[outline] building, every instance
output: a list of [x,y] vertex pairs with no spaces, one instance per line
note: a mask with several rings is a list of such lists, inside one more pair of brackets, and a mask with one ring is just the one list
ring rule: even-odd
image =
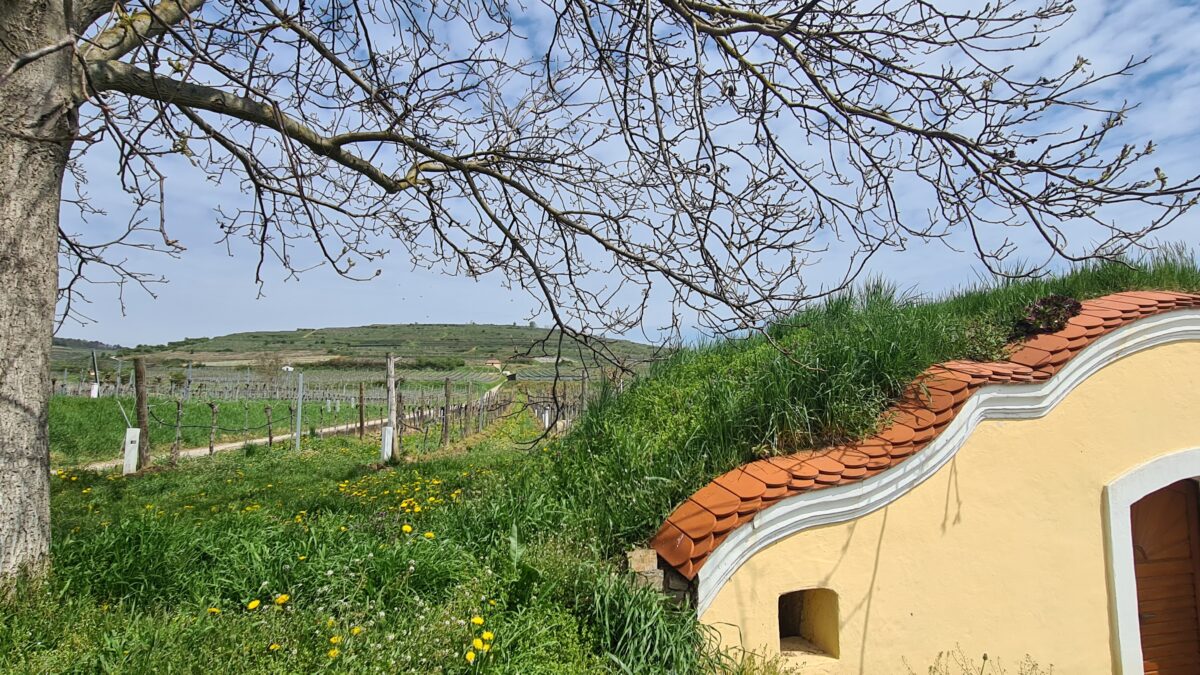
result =
[[1200,523],[1197,488],[1200,463],[1200,295],[1130,291],[1087,302],[1060,332],[1032,337],[1000,363],[950,362],[927,369],[887,414],[879,435],[850,445],[755,461],[718,477],[674,510],[652,541],[661,568],[689,593],[701,621],[712,627],[723,643],[775,656],[807,673],[918,673],[946,650],[960,647],[966,655],[1003,655],[1012,673],[1024,654],[1056,673],[1200,673]]

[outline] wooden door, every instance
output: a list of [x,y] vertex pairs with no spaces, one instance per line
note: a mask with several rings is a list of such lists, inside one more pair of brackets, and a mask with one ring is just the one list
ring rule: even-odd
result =
[[1199,494],[1196,481],[1189,479],[1173,484],[1146,496],[1132,506],[1131,514],[1141,640],[1146,675],[1200,674],[1200,535]]

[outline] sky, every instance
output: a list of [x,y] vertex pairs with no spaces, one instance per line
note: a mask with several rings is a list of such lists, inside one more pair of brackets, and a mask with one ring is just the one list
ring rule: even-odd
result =
[[[130,252],[130,264],[137,269],[166,277],[170,282],[153,286],[154,297],[136,288],[126,288],[122,303],[113,286],[99,285],[87,289],[89,304],[78,308],[92,320],[84,324],[65,322],[57,335],[131,346],[245,331],[361,325],[376,323],[509,323],[549,325],[547,317],[531,317],[533,302],[520,290],[507,290],[495,279],[472,280],[414,268],[402,254],[383,259],[379,276],[366,283],[347,280],[322,267],[290,279],[277,267],[268,267],[262,289],[254,281],[255,252],[246,243],[220,244],[214,209],[246,201],[233,180],[217,186],[183,160],[165,157],[166,218],[171,234],[187,248],[179,258]],[[1134,76],[1097,91],[1107,97],[1142,102],[1121,131],[1132,141],[1154,139],[1160,150],[1156,160],[1171,174],[1200,174],[1200,44],[1200,4],[1175,0],[1086,0],[1070,23],[1055,33],[1043,50],[1018,55],[1017,68],[1036,69],[1046,63],[1051,71],[1084,55],[1100,69],[1119,66],[1129,56],[1152,58]],[[887,278],[904,288],[931,296],[979,279],[983,268],[970,254],[936,243],[878,255],[867,269],[867,275]],[[63,222],[68,231],[115,225],[128,216],[128,202],[115,180],[116,166],[110,153],[101,148],[82,159],[89,180],[86,190],[105,215],[91,216],[85,224],[70,207],[63,209]],[[1192,212],[1157,236],[1160,241],[1200,245],[1200,212]],[[628,337],[647,340],[671,318],[668,305],[652,306],[645,334]]]

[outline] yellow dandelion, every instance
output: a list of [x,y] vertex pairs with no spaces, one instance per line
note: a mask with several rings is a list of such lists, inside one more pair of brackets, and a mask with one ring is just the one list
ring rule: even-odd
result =
[[307,556],[303,555],[298,555],[298,559],[299,561],[303,561],[307,559]]
[[219,608],[215,607],[209,607],[207,610],[208,614],[213,615],[215,615],[220,614],[221,610]]
[[406,524],[402,526],[402,530],[405,534],[409,534],[413,531],[413,527],[410,525]]
[[476,615],[471,618],[471,623],[477,626],[483,625],[485,621],[481,616]]
[[275,598],[274,603],[277,605],[282,606],[290,600],[290,596],[287,594],[280,594]]
[[490,641],[494,639],[494,635],[492,631],[483,631],[482,636],[483,640]]
[[358,635],[362,633],[363,632],[363,628],[359,626],[354,626],[351,630],[351,634],[354,635]]
[[427,532],[425,532],[423,536],[427,539],[431,539],[435,538],[435,533],[431,531]]
[[342,637],[339,635],[334,635],[329,638],[330,644],[336,645],[342,643]]
[[261,603],[259,599],[254,599],[247,604],[247,609],[252,610],[257,609]]
[[331,628],[335,625],[336,621],[335,621],[334,617],[330,617],[327,621],[326,623],[327,627]]
[[341,654],[340,649],[336,648],[329,649],[327,653],[328,657],[332,659],[336,658]]
[[278,643],[271,643],[268,648],[271,651],[277,651],[281,649],[282,648],[280,644]]
[[491,645],[486,643],[481,647],[481,651],[486,653],[490,651]]
[[476,655],[474,651],[468,651],[465,655],[465,659],[469,664],[474,662]]
[[475,638],[472,643],[473,647],[479,650],[483,650],[484,644],[482,640],[478,638]]

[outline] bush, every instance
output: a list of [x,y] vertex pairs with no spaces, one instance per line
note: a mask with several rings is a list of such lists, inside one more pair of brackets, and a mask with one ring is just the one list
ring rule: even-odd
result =
[[1022,314],[1015,322],[1012,333],[1014,340],[1045,333],[1052,333],[1063,329],[1070,318],[1078,314],[1082,308],[1081,303],[1074,298],[1060,294],[1053,294],[1038,299],[1026,306]]

